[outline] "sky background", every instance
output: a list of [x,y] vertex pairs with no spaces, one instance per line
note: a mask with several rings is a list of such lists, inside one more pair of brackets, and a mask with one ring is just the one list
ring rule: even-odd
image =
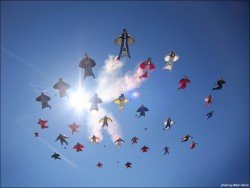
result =
[[[249,184],[249,1],[214,1],[208,2],[180,1],[176,2],[168,1],[105,2],[73,1],[38,1],[1,1],[1,187],[80,187],[93,186],[97,187],[118,186],[166,187],[171,186],[217,186],[230,183]],[[98,145],[92,145],[88,143],[89,134],[86,125],[87,113],[78,114],[68,104],[67,99],[56,96],[57,91],[52,88],[60,77],[70,84],[73,91],[78,85],[79,69],[78,65],[86,51],[97,64],[92,70],[97,77],[109,55],[118,55],[120,47],[114,44],[114,39],[119,36],[125,27],[137,42],[130,47],[131,59],[125,58],[122,74],[137,69],[139,63],[151,57],[156,68],[136,91],[140,93],[139,97],[132,100],[121,113],[114,103],[103,104],[103,107],[119,121],[125,143],[121,148],[116,148],[107,132],[103,132],[104,140]],[[172,50],[181,56],[171,72],[161,69],[165,65],[164,56]],[[52,109],[41,109],[41,104],[34,100],[44,90],[52,98],[50,102]],[[189,133],[198,144],[195,150],[189,150],[189,143],[180,143],[182,137]],[[69,136],[69,146],[66,150],[55,140],[60,132]],[[90,93],[94,93],[97,82],[91,76],[82,83]],[[142,103],[150,109],[145,118],[136,118],[135,113]],[[170,131],[164,131],[162,123],[169,115],[176,122]],[[185,90],[178,90],[178,81],[186,75],[192,80]],[[74,121],[81,125],[80,133],[72,135],[68,126]],[[222,77],[226,82],[222,90],[211,91],[216,81]],[[41,130],[37,123],[39,118],[49,120],[49,128]],[[213,104],[206,108],[203,104],[204,98],[210,94],[215,98]],[[72,148],[78,141],[85,146],[85,151],[76,153]],[[51,158],[55,150],[68,159],[59,161]],[[141,139],[137,145],[131,145],[130,140],[134,135]],[[145,144],[150,148],[149,152],[142,154],[139,149]],[[214,116],[208,120],[204,116],[211,110],[215,110]],[[162,155],[164,146],[170,147],[170,154],[166,156]],[[130,160],[134,167],[128,170],[123,165]],[[101,160],[104,165],[103,169],[97,169],[95,165]],[[33,134],[40,131],[40,138],[36,139]]]

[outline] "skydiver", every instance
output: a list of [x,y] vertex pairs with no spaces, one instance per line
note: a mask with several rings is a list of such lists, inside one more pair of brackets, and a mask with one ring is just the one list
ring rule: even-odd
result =
[[169,154],[169,149],[170,148],[166,147],[162,150],[164,151],[164,155]]
[[120,147],[121,146],[121,142],[125,143],[125,141],[120,138],[116,140],[115,143],[117,147]]
[[39,137],[39,133],[37,132],[34,133],[36,138]]
[[53,87],[54,89],[58,89],[59,90],[59,94],[60,98],[61,98],[66,96],[68,99],[68,96],[66,92],[67,91],[65,90],[70,88],[70,85],[67,83],[63,81],[62,82],[62,78],[59,78],[59,80]]
[[77,143],[73,148],[74,149],[76,149],[76,152],[83,151],[82,148],[83,150],[84,146],[78,142]]
[[196,143],[192,141],[192,143],[190,145],[190,149],[194,149],[198,143]]
[[214,112],[215,111],[209,111],[211,112],[207,113],[206,117],[207,119],[211,118]]
[[131,37],[128,33],[126,29],[123,29],[122,35],[116,38],[114,42],[116,42],[114,43],[120,46],[120,50],[119,55],[117,58],[117,60],[121,60],[119,59],[124,56],[128,56],[130,59],[129,45],[132,45],[135,41],[135,40],[132,36]]
[[187,76],[183,76],[185,77],[179,81],[179,85],[178,90],[181,89],[185,89],[188,83],[192,83],[191,82],[188,78]]
[[79,64],[79,68],[80,66],[83,70],[84,68],[84,81],[85,79],[85,78],[89,76],[93,76],[95,80],[95,76],[92,70],[92,68],[96,66],[96,62],[92,59],[88,57],[87,53],[85,51],[85,55],[84,60],[83,58]]
[[149,108],[147,108],[143,105],[136,111],[140,113],[140,116],[139,114],[138,118],[142,116],[146,117],[145,116],[145,112],[150,110],[147,109]]
[[40,118],[38,119],[40,120],[36,123],[40,125],[42,129],[47,128],[48,128],[47,123],[48,121],[47,120],[43,120]]
[[137,143],[139,140],[140,139],[134,136],[131,140],[132,144],[135,144],[133,143],[137,144]]
[[110,118],[105,115],[104,117],[100,119],[99,123],[103,122],[102,128],[103,127],[105,126],[108,127],[108,122],[113,122],[111,118]]
[[141,149],[142,153],[147,152],[148,152],[149,148],[148,147],[144,145]]
[[61,160],[60,156],[61,155],[55,152],[51,157],[52,159],[53,157],[56,161],[56,159],[60,159]]
[[98,144],[100,140],[99,138],[94,135],[93,134],[92,138],[89,139],[91,144],[91,139],[93,144]]
[[131,162],[127,162],[125,165],[126,168],[132,168],[132,163]]
[[103,103],[101,98],[97,96],[99,95],[97,94],[95,94],[90,100],[91,104],[90,111],[94,110],[98,111],[99,110],[98,105],[99,103]]
[[165,127],[163,128],[164,130],[169,129],[171,128],[172,124],[176,123],[173,121],[172,120],[169,116],[168,119],[165,120],[163,124],[164,124]]
[[215,85],[218,86],[212,89],[213,90],[218,90],[222,89],[224,83],[225,84],[226,83],[221,77],[220,81],[219,79]]
[[209,95],[205,98],[205,102],[204,106],[208,106],[208,105],[212,104],[212,97],[213,96]]
[[36,102],[37,101],[42,103],[42,109],[47,108],[45,107],[49,107],[51,110],[51,107],[48,103],[49,100],[50,102],[51,98],[50,97],[46,95],[42,92],[41,91],[41,95],[36,98]]
[[79,133],[78,127],[79,129],[80,125],[78,125],[74,122],[72,122],[74,123],[67,126],[71,129],[72,135],[74,132],[78,132]]
[[99,161],[97,165],[95,165],[99,168],[102,168],[103,166],[104,165],[100,162]]
[[66,143],[67,146],[68,144],[69,143],[65,140],[68,138],[70,138],[64,135],[60,134],[59,135],[55,141],[56,142],[58,140],[60,140],[62,146],[64,142],[65,143]]
[[192,136],[188,135],[187,135],[183,137],[181,142],[186,142],[190,139],[188,138],[194,138]]

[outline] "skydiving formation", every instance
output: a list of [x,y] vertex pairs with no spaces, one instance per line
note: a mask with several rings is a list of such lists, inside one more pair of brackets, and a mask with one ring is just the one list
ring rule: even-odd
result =
[[120,109],[120,110],[124,110],[123,109],[126,103],[128,103],[130,100],[125,97],[124,94],[122,94],[118,97],[120,98],[118,98],[113,101],[114,103],[119,105]]
[[83,60],[81,60],[80,64],[79,62],[79,67],[83,69],[84,69],[84,81],[86,77],[93,76],[95,80],[95,76],[92,70],[92,68],[96,66],[96,62],[92,59],[88,57],[87,53],[85,53],[85,56]]
[[140,79],[145,78],[147,78],[149,74],[150,71],[155,69],[155,65],[152,63],[151,58],[148,58],[148,60],[143,62],[140,64],[140,68],[143,70],[143,74],[140,76],[139,77]]
[[178,62],[179,56],[172,51],[167,55],[166,55],[164,59],[166,62],[165,68],[164,66],[163,69],[166,69],[171,71],[173,69],[173,65],[177,60]]
[[106,116],[106,114],[104,117],[100,119],[99,123],[102,123],[102,127],[106,127],[104,126],[108,127],[108,123],[109,123],[113,122],[111,118]]
[[114,42],[116,44],[120,46],[120,50],[119,55],[117,59],[120,60],[121,57],[128,56],[130,59],[129,45],[131,45],[135,43],[135,39],[131,36],[128,33],[126,29],[123,29],[122,35],[117,37]]
[[42,92],[41,91],[41,95],[36,98],[36,102],[37,101],[42,103],[42,109],[43,109],[47,107],[51,109],[51,107],[48,103],[49,100],[50,102],[51,98],[50,97],[46,95]]
[[70,85],[67,83],[61,80],[63,79],[61,77],[58,82],[53,86],[53,88],[59,90],[60,99],[61,98],[66,96],[67,98],[68,96],[66,92],[66,90],[70,88]]
[[[98,130],[105,130],[101,129],[100,125],[107,130],[110,131],[110,127],[111,128],[116,125],[116,121],[113,122],[111,118],[99,111],[98,105],[108,101],[103,101],[96,93],[88,100],[91,104],[90,111],[89,113],[98,114],[95,127],[96,126]],[[129,46],[135,43],[135,39],[129,35],[126,29],[123,29],[121,36],[117,37],[114,42],[120,46],[120,51],[117,60],[119,60],[123,57],[128,56],[128,58],[132,58],[130,56]],[[92,70],[92,68],[96,66],[96,62],[92,59],[88,57],[87,53],[85,53],[85,57],[80,61],[79,66],[82,69],[84,69],[84,80],[88,77],[93,77],[95,80],[95,76]],[[138,76],[141,79],[147,79],[151,71],[157,69],[151,58],[146,59],[148,60],[141,62],[137,70],[142,70],[142,74],[138,75],[134,78],[138,81]],[[175,62],[179,61],[179,56],[174,51],[170,51],[164,58],[166,63],[163,69],[168,70],[167,74],[171,74]],[[60,77],[59,80],[53,87],[54,89],[59,90],[59,94],[60,98],[64,97],[68,97],[67,90],[70,89],[70,85],[62,80]],[[122,111],[127,103],[130,102],[130,99],[126,98],[122,92],[128,92],[125,90],[121,90],[119,97],[114,99],[113,102],[119,106],[120,111]],[[52,99],[41,91],[41,95],[36,98],[36,101],[41,102],[42,109],[47,108],[51,108],[48,102]],[[90,134],[94,134],[89,140],[89,144],[99,144],[102,139],[103,139],[103,135],[99,132],[94,132]],[[141,105],[136,112],[136,118],[145,117],[149,109],[143,105]],[[179,82],[178,90],[181,89],[185,89],[189,83],[192,83],[186,75]],[[164,127],[162,128],[165,130],[170,130],[175,123],[169,116],[163,123]],[[67,125],[70,129],[73,137],[76,135],[73,133],[79,133],[80,126],[74,122],[71,125]],[[60,133],[54,142],[60,141],[61,145],[68,144],[67,140],[69,137]],[[120,146],[126,142],[121,138],[121,135],[115,135],[117,139],[114,141],[112,136],[112,140],[116,147],[122,147]],[[77,141],[75,145],[71,147],[71,150],[75,150],[77,152],[83,151],[85,147],[84,145]],[[222,78],[216,82],[216,86],[211,90],[220,90],[226,82]],[[43,129],[48,128],[48,120],[44,120],[40,118],[37,124]],[[136,151],[139,152],[145,153],[149,151],[149,147],[145,146],[143,142],[143,137],[138,136],[141,138],[140,142],[143,146],[140,150]],[[204,105],[207,106],[211,105],[213,101],[212,95],[208,95],[204,100]],[[136,145],[139,141],[139,138],[135,136],[130,140],[132,144],[128,147],[139,147]],[[181,143],[178,142],[179,145],[183,142],[187,142],[193,137],[188,134],[181,138]],[[188,147],[192,150],[196,147],[197,143],[192,140],[192,141]],[[214,111],[209,111],[206,115],[206,119],[210,119],[213,115]],[[165,146],[163,150],[163,153],[165,155],[169,154],[169,147]],[[50,157],[55,159],[61,159],[58,153],[54,152],[55,153]],[[132,168],[132,163],[128,161],[125,165],[126,168]],[[99,162],[95,165],[98,169],[103,167],[102,162]],[[39,133],[35,131],[35,138],[39,138]],[[107,150],[106,145],[102,146]],[[114,119],[113,115],[109,115]],[[157,125],[153,128],[157,129]],[[95,135],[101,136],[100,138],[96,136]],[[144,129],[146,132],[147,128]],[[158,151],[161,153],[162,151]],[[90,112],[95,111],[97,112]]]
[[146,117],[145,116],[145,112],[148,111],[149,111],[149,109],[143,105],[136,111],[140,113],[138,117],[138,118],[142,116]]

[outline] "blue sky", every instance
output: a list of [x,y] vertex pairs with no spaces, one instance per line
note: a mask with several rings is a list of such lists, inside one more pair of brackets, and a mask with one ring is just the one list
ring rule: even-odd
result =
[[[245,1],[178,2],[168,1],[105,2],[73,1],[25,1],[1,1],[1,187],[39,187],[134,186],[162,187],[175,186],[217,186],[228,183],[249,183],[249,2]],[[85,51],[98,63],[93,70],[97,76],[109,55],[118,55],[119,49],[113,42],[125,27],[137,42],[130,47],[131,59],[125,58],[122,74],[135,70],[141,62],[151,57],[157,69],[151,73],[149,78],[137,90],[141,96],[132,100],[121,113],[115,104],[109,103],[103,105],[119,122],[125,143],[120,149],[116,148],[107,133],[103,132],[104,140],[98,145],[88,144],[88,131],[86,125],[87,113],[77,114],[68,104],[66,99],[59,99],[52,87],[61,77],[71,85],[73,90],[78,85],[78,65]],[[165,63],[164,56],[173,49],[180,57],[172,72],[161,70]],[[52,109],[41,110],[41,105],[34,99],[45,89],[51,97]],[[66,150],[54,141],[60,132],[69,135],[69,146]],[[192,135],[198,144],[197,148],[191,152],[188,143],[180,143],[181,138],[187,134]],[[55,149],[79,167],[75,168],[64,160],[56,161],[50,158]],[[162,121],[169,116],[177,122],[170,131],[162,131]],[[135,112],[142,103],[150,109],[145,118],[135,118]],[[91,77],[83,82],[85,89],[93,93],[98,82]],[[186,75],[190,78],[191,84],[184,90],[177,90],[179,80]],[[68,125],[74,121],[82,125],[79,134],[71,135]],[[226,84],[222,90],[212,91],[215,81],[222,77],[226,80]],[[39,118],[49,119],[49,129],[41,130],[36,123]],[[210,94],[215,98],[213,104],[208,107],[203,107],[203,99]],[[83,152],[76,153],[72,148],[78,141],[86,147]],[[137,145],[130,145],[130,139],[134,136],[139,137],[140,141]],[[142,154],[139,149],[145,144],[150,148],[150,152]],[[215,110],[214,116],[208,120],[204,118],[209,110]],[[170,149],[170,155],[164,157],[162,149],[167,145]],[[133,165],[133,169],[127,169],[123,166],[129,160]],[[98,161],[102,161],[104,166],[101,170],[95,167]],[[34,139],[34,131],[40,131],[40,139]]]

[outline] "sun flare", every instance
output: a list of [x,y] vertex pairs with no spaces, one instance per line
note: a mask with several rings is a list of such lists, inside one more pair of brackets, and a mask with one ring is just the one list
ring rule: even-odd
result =
[[76,111],[80,112],[84,110],[85,108],[85,110],[89,109],[91,104],[90,105],[89,98],[90,100],[90,95],[81,88],[78,88],[78,90],[74,92],[71,92],[69,95],[69,102],[72,107],[76,109]]

